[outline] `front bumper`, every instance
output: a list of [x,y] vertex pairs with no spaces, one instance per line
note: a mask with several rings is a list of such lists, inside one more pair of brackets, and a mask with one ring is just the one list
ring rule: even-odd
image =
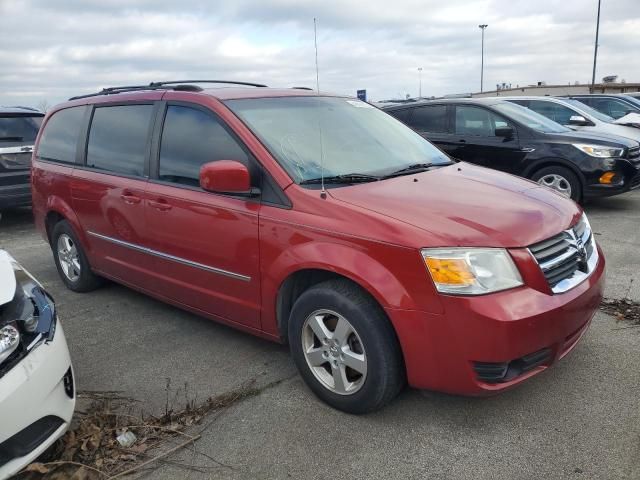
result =
[[66,432],[69,427],[75,406],[75,388],[70,358],[66,341],[61,324],[57,321],[55,334],[52,341],[39,345],[0,379],[0,478],[6,478],[15,474],[34,460]]
[[[469,297],[441,296],[444,314],[392,309],[386,310],[397,332],[403,351],[409,384],[413,387],[465,395],[489,395],[509,388],[544,370],[571,351],[587,329],[603,295],[605,264],[604,256],[600,253],[598,266],[586,280],[571,290],[561,294],[551,295],[526,286],[485,296]],[[521,365],[523,357],[541,359],[529,369],[514,370],[499,383],[483,381],[477,370],[478,364],[496,364]],[[543,351],[549,355],[531,357]]]
[[598,171],[595,176],[590,176],[585,187],[584,194],[585,198],[607,197],[616,195],[640,188],[640,165],[633,165],[629,162],[625,160],[617,160],[614,170],[619,180],[612,184],[602,184],[598,182],[598,179],[606,170]]

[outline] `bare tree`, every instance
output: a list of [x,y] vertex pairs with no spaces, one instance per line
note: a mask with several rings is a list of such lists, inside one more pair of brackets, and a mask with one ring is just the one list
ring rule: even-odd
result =
[[41,111],[46,113],[49,107],[49,102],[45,99],[43,99],[37,103],[36,108]]

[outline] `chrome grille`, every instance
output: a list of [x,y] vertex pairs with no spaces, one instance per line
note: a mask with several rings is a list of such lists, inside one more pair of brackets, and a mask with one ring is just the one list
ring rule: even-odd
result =
[[563,293],[575,287],[589,276],[597,264],[598,256],[594,237],[584,214],[579,222],[573,227],[558,234],[546,240],[530,246],[529,250],[539,265],[549,285],[554,293]]
[[627,159],[631,161],[631,163],[636,164],[640,163],[640,146],[636,147],[634,147],[629,149],[627,155]]

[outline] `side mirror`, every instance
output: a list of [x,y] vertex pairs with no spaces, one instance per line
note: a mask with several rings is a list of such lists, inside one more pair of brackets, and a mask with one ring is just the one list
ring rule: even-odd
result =
[[250,175],[247,167],[238,161],[230,160],[220,160],[203,164],[200,169],[199,180],[200,185],[204,190],[217,193],[222,193],[249,196],[253,194],[251,186]]
[[495,128],[495,132],[494,133],[496,137],[510,138],[513,137],[514,133],[514,129],[512,127],[508,126],[502,126],[504,127],[499,127]]
[[569,119],[568,125],[572,125],[577,126],[582,126],[591,125],[591,122],[589,121],[584,117],[580,115],[572,115]]

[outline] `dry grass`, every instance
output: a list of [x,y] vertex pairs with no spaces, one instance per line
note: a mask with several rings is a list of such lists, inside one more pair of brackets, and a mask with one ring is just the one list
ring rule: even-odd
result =
[[[185,399],[186,405],[178,410],[169,408],[169,383],[167,383],[167,402],[164,414],[157,416],[136,412],[139,407],[138,402],[133,399],[122,396],[120,392],[78,392],[78,403],[87,407],[76,411],[72,427],[60,441],[56,443],[38,463],[33,463],[20,473],[18,479],[29,480],[46,478],[54,480],[71,479],[76,480],[113,479],[136,474],[146,473],[164,464],[169,464],[202,473],[218,468],[233,468],[196,451],[195,443],[200,437],[194,426],[200,424],[207,414],[225,409],[242,400],[256,395],[279,382],[275,382],[259,388],[251,381],[228,393],[209,398],[200,404]],[[195,453],[213,462],[216,466],[201,466],[170,461],[167,456],[185,447],[192,447]],[[136,437],[135,443],[127,448],[122,447],[115,437],[126,431],[132,432]]]
[[604,312],[615,317],[619,321],[626,321],[630,323],[629,327],[640,326],[640,303],[635,302],[628,298],[620,299],[615,299],[605,298],[599,308]]

